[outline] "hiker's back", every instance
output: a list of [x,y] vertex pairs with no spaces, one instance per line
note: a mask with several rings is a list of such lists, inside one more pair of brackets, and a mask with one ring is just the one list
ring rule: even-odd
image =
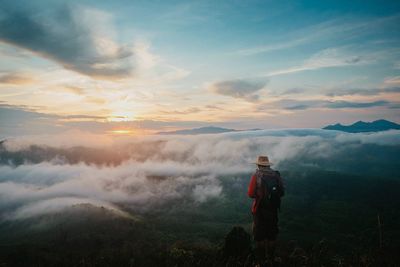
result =
[[256,194],[261,196],[259,208],[264,209],[280,209],[280,199],[284,193],[280,175],[280,173],[270,168],[265,168],[263,169],[258,169],[255,174],[257,178],[257,190],[261,190]]

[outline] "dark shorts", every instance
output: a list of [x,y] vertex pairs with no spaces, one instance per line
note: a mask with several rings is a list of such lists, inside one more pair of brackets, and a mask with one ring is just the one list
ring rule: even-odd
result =
[[261,241],[266,239],[269,240],[276,240],[277,235],[279,231],[278,226],[278,214],[277,210],[273,210],[263,209],[259,208],[255,214],[253,214],[253,235],[255,241]]

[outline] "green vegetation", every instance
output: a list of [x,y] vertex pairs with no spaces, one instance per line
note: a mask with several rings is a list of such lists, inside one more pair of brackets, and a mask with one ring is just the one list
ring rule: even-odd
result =
[[[250,233],[252,220],[250,212],[251,200],[247,197],[246,192],[250,174],[242,174],[234,177],[229,176],[219,177],[224,189],[220,197],[201,203],[194,203],[188,200],[169,202],[154,210],[136,211],[125,208],[134,218],[122,218],[105,209],[86,205],[75,206],[61,213],[38,217],[34,219],[15,221],[3,221],[0,226],[0,266],[213,266],[241,266],[251,263],[251,251],[237,258],[228,257],[224,251],[224,239],[233,226],[240,226]],[[396,248],[400,247],[400,213],[398,209],[400,205],[400,182],[399,178],[358,176],[315,170],[304,172],[281,171],[286,181],[287,193],[284,199],[280,216],[280,241],[278,254],[281,259],[281,266],[304,264],[310,266],[347,266],[351,265],[366,266],[385,264],[390,267],[400,263]],[[381,221],[382,238],[379,237],[378,214]]]

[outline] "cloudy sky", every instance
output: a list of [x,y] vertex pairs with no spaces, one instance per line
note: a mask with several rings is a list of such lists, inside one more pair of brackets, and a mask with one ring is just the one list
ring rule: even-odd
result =
[[16,1],[0,0],[0,129],[2,137],[24,134],[61,132],[74,129],[99,133],[144,134],[168,130],[213,125],[240,129],[251,128],[295,128],[318,127],[337,122],[348,123],[360,120],[388,119],[400,123],[400,1],[327,1],[258,1],[52,1]]

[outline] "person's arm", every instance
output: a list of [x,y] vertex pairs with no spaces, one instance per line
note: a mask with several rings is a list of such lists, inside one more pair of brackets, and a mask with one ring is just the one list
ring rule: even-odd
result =
[[248,189],[248,196],[252,198],[255,198],[256,196],[256,186],[257,180],[255,175],[254,174],[251,178],[251,179]]

